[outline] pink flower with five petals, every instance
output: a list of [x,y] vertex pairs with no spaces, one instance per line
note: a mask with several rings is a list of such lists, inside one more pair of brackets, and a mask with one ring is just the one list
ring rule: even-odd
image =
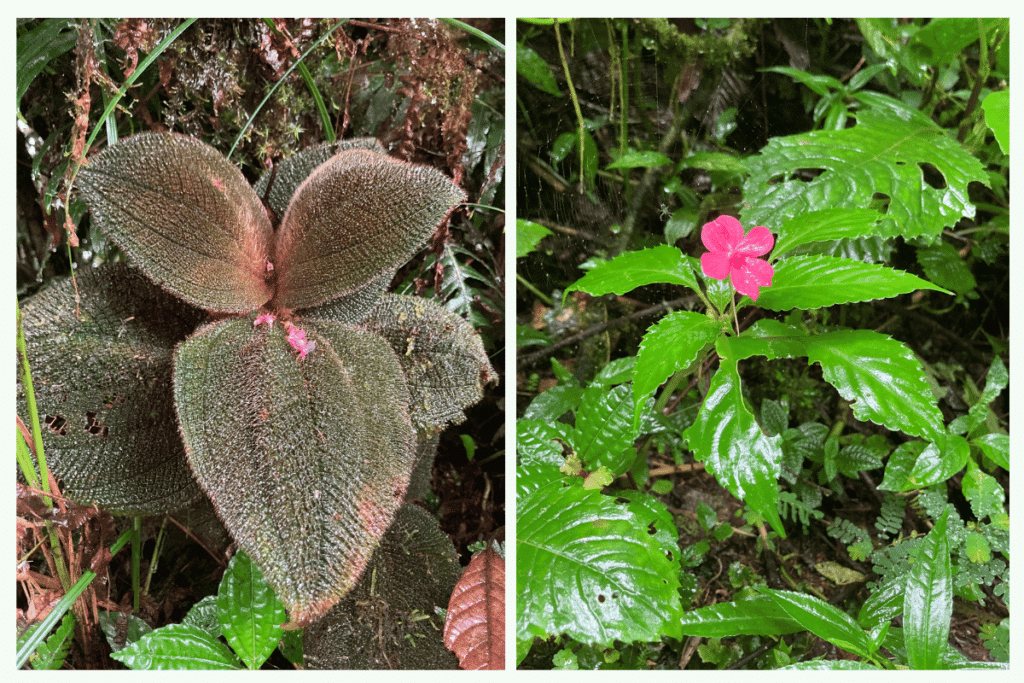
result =
[[736,290],[756,301],[762,287],[771,286],[774,269],[767,261],[756,258],[771,251],[774,245],[774,237],[765,226],[754,227],[746,235],[740,222],[732,216],[722,215],[714,221],[703,225],[701,240],[710,252],[701,256],[701,264],[704,275],[714,279],[723,280],[731,276]]

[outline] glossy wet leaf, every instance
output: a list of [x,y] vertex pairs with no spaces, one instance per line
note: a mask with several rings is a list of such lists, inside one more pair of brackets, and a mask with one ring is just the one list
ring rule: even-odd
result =
[[720,638],[741,635],[782,635],[806,630],[797,620],[792,617],[767,594],[744,600],[722,603],[696,609],[685,613],[681,621],[683,635],[713,638]]
[[723,348],[719,348],[721,363],[711,382],[696,421],[684,433],[696,458],[703,463],[719,483],[761,515],[781,536],[786,535],[777,511],[778,481],[783,457],[781,437],[767,435],[762,431],[743,396],[740,376],[735,358]]
[[229,162],[220,152],[193,138],[167,133],[146,133],[128,137],[94,157],[79,175],[79,183],[96,225],[126,253],[133,263],[151,279],[192,304],[209,310],[239,312],[254,309],[272,298],[272,288],[265,279],[271,250],[272,228],[262,204],[238,168]]
[[172,624],[145,635],[133,644],[117,652],[112,653],[111,657],[131,669],[142,670],[226,670],[243,669],[242,664],[227,646],[204,630],[179,624]]
[[[678,545],[670,516],[652,514],[650,507],[576,486],[564,487],[556,481],[519,500],[517,508],[517,637],[522,640],[564,633],[581,642],[611,646],[616,639],[627,642],[658,640],[662,634],[678,638],[681,609],[678,593]],[[673,536],[669,544],[648,529],[651,524]]]
[[351,149],[336,155],[318,167],[297,189],[277,231],[274,264],[278,279],[277,302],[287,308],[303,308],[317,305],[357,289],[370,280],[402,264],[418,251],[437,226],[465,196],[464,192],[438,170],[405,163],[371,150]]
[[323,613],[354,585],[401,502],[414,464],[414,433],[405,411],[408,399],[399,364],[384,341],[365,332],[332,323],[305,323],[306,336],[317,343],[316,351],[300,361],[279,326],[254,326],[247,317],[208,325],[179,347],[175,355],[175,393],[181,427],[191,467],[240,547],[262,568],[265,577],[297,624],[305,625]]
[[570,425],[555,421],[521,419],[516,422],[517,452],[521,464],[545,464],[559,467],[564,463],[565,459],[562,442],[567,444],[572,440],[570,435],[575,429]]
[[704,315],[686,311],[675,311],[665,316],[646,332],[640,346],[633,375],[634,379],[633,390],[634,403],[633,424],[639,427],[639,421],[647,398],[666,380],[677,371],[686,369],[696,360],[705,346],[713,342],[721,332],[721,324]]
[[694,290],[698,287],[692,263],[675,246],[661,245],[650,249],[643,249],[625,253],[596,267],[567,289],[566,293],[577,290],[598,296],[609,293],[624,294],[640,286],[657,283],[679,284]]
[[904,636],[909,664],[914,669],[931,669],[944,668],[944,654],[949,648],[948,642],[953,605],[953,584],[947,528],[948,510],[935,524],[924,540],[912,566],[906,582],[903,604],[904,620]]
[[469,670],[501,670],[505,668],[505,561],[492,546],[488,547],[474,555],[454,588],[447,608],[444,631],[444,644],[459,657],[461,668]]
[[521,218],[516,221],[516,258],[520,258],[524,257],[533,251],[538,243],[545,237],[552,234],[551,230],[542,225]]
[[606,167],[607,170],[620,169],[643,168],[655,168],[672,163],[670,159],[663,154],[655,151],[647,150],[640,151],[630,150],[617,159]]
[[628,470],[636,456],[633,441],[636,435],[632,422],[633,400],[629,387],[620,385],[609,389],[602,387],[590,387],[584,391],[582,402],[576,414],[575,430],[571,435],[571,442],[577,454],[584,462],[589,471],[605,465],[617,476]]
[[221,631],[234,651],[250,669],[258,669],[276,648],[282,633],[281,626],[287,619],[284,607],[264,581],[261,570],[243,552],[239,552],[231,560],[219,587],[217,602],[217,610]]
[[823,308],[838,304],[888,298],[919,290],[933,290],[950,294],[940,287],[911,274],[884,266],[869,264],[850,259],[819,255],[790,257],[781,261],[776,267],[771,287],[762,289],[756,305],[772,310],[809,309]]
[[80,315],[76,315],[75,288],[71,280],[62,281],[23,303],[24,331],[49,466],[63,482],[65,493],[76,500],[127,512],[163,514],[186,506],[203,496],[188,467],[176,422],[171,374],[173,348],[206,314],[179,301],[124,264],[79,272],[77,276]]
[[977,282],[955,247],[945,241],[928,247],[919,248],[916,253],[918,262],[928,278],[937,284],[947,288],[958,294],[964,294],[973,290],[977,287]]
[[[856,111],[857,126],[839,131],[814,131],[804,134],[771,138],[766,146],[747,162],[752,172],[744,187],[744,196],[760,198],[740,215],[744,225],[764,225],[776,232],[789,221],[806,212],[828,209],[866,209],[876,194],[890,198],[888,209],[874,232],[881,237],[903,236],[907,239],[920,236],[933,243],[944,227],[954,226],[962,217],[974,217],[975,208],[966,191],[971,181],[986,183],[986,177],[981,163],[941,128],[924,115],[873,108]],[[931,164],[942,177],[942,187],[934,187],[927,182],[920,165]],[[823,169],[823,173],[806,182],[791,175],[802,169]]]
[[868,635],[857,623],[854,619],[838,608],[814,596],[793,592],[772,590],[769,594],[776,604],[803,627],[815,635],[853,654],[863,657],[869,657],[875,649]]

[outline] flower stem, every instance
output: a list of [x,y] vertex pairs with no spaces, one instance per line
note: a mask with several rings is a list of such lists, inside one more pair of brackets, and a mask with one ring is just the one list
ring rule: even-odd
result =
[[730,287],[732,294],[730,301],[730,306],[732,310],[734,319],[736,335],[739,336],[739,330],[738,315],[736,303],[736,291],[733,283],[730,277]]

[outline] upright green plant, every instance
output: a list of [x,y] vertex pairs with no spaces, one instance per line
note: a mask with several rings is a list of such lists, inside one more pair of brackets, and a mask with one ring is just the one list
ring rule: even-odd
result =
[[374,140],[356,140],[312,148],[287,159],[251,189],[239,171],[215,150],[189,137],[142,133],[105,150],[82,170],[79,181],[98,227],[121,247],[137,269],[108,265],[44,291],[24,304],[26,341],[34,370],[38,406],[46,416],[45,444],[68,495],[115,511],[159,514],[188,506],[206,494],[236,541],[259,566],[296,625],[306,625],[322,615],[353,587],[401,503],[417,458],[433,455],[423,446],[444,424],[463,420],[462,409],[479,399],[482,385],[494,375],[479,338],[469,324],[431,301],[385,293],[397,268],[413,255],[465,194],[438,171],[393,160]]

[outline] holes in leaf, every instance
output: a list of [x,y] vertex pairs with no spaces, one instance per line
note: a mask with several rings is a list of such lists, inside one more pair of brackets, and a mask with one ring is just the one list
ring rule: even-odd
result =
[[613,598],[611,599],[618,599],[619,597],[619,596],[618,592],[613,592],[611,597]]
[[96,419],[98,413],[92,412],[86,412],[86,431],[90,434],[96,436],[106,437],[108,432],[108,427],[99,423]]
[[805,182],[811,182],[823,173],[824,173],[826,169],[818,168],[801,168],[795,170],[789,179]]
[[889,205],[891,200],[890,196],[884,193],[874,192],[868,207],[878,211],[883,214],[888,212]]
[[657,522],[653,521],[649,523],[648,527],[648,531],[649,535],[655,535],[657,532],[656,523]]
[[67,420],[63,417],[59,415],[54,416],[46,415],[44,421],[49,428],[60,436],[66,435]]
[[629,500],[625,498],[621,497],[617,497],[614,502],[617,504],[625,504],[629,502]]
[[604,595],[603,594],[599,594],[598,597],[598,601],[601,603],[605,602],[606,599]]
[[666,555],[668,560],[671,561],[674,559],[673,553],[670,551],[666,551]]
[[918,165],[922,173],[923,181],[936,190],[946,189],[947,185],[945,177],[936,167],[929,163],[925,162],[919,162]]

